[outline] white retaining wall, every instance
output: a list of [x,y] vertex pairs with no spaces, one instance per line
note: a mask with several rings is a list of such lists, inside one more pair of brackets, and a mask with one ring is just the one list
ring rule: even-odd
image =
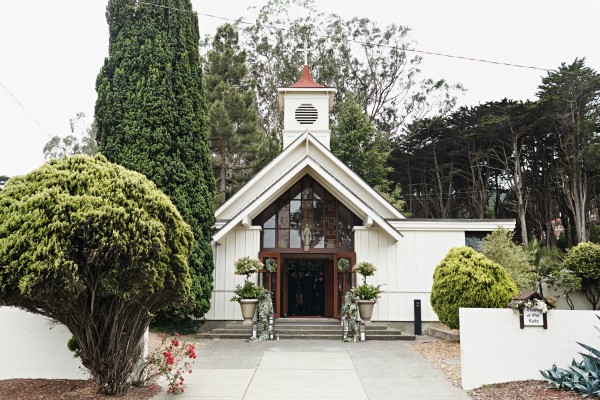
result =
[[494,309],[460,308],[460,319],[462,388],[468,390],[488,384],[530,379],[543,380],[539,370],[549,370],[555,363],[558,367],[567,368],[573,359],[580,360],[579,352],[586,351],[575,342],[580,342],[600,349],[599,333],[593,326],[600,326],[600,321],[596,316],[599,312],[579,310],[551,310],[548,314],[548,330],[541,327],[527,327],[520,329],[518,316],[509,309]]
[[76,379],[87,379],[91,376],[84,368],[78,358],[74,358],[72,353],[67,347],[67,342],[72,336],[66,327],[42,316],[34,314],[12,307],[0,307],[0,358],[0,380],[15,378]]

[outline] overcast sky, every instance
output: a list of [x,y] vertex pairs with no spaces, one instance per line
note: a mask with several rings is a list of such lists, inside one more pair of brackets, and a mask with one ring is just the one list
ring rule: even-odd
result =
[[[0,13],[0,175],[25,174],[43,163],[43,147],[52,135],[69,135],[69,119],[83,111],[91,124],[96,97],[95,80],[108,50],[108,34],[104,13],[107,0],[20,0],[2,2]],[[410,27],[417,49],[434,52],[554,69],[562,62],[571,62],[577,57],[586,57],[588,66],[600,71],[600,1],[596,0],[493,0],[403,1],[369,0],[316,0],[317,8],[326,13],[336,13],[346,18],[357,16],[370,18],[382,26],[393,23]],[[506,97],[517,100],[533,99],[541,78],[545,73],[541,71],[424,55],[422,66],[423,76],[461,83],[469,91],[458,100],[461,105],[473,105]],[[230,18],[247,17],[250,21],[256,12],[246,10],[250,6],[262,6],[267,0],[233,0],[211,1],[191,0],[198,13]],[[213,33],[222,20],[200,15],[201,34]]]

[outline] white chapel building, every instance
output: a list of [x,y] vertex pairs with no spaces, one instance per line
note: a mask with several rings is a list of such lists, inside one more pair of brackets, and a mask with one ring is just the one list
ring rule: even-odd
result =
[[234,261],[247,255],[264,261],[270,258],[276,260],[278,267],[276,274],[261,273],[252,278],[274,291],[275,318],[302,316],[339,318],[344,293],[357,281],[352,273],[340,274],[337,269],[338,259],[347,258],[353,266],[358,261],[370,261],[378,270],[367,281],[372,284],[383,284],[384,293],[375,306],[372,321],[399,322],[414,321],[414,300],[421,300],[422,321],[438,321],[429,300],[434,270],[451,247],[462,246],[499,228],[514,230],[515,220],[462,220],[410,219],[397,210],[330,151],[329,115],[336,89],[323,86],[314,81],[308,67],[304,65],[300,79],[291,86],[278,89],[279,105],[284,114],[283,151],[216,211],[216,228],[212,240],[214,256],[213,291],[207,320],[242,320],[239,304],[230,301],[236,284],[243,284],[243,277],[234,275]]

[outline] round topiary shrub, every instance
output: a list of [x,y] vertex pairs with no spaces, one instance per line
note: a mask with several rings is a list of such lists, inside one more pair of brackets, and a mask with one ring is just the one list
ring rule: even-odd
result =
[[459,307],[480,308],[504,308],[517,293],[517,286],[504,268],[498,264],[491,261],[482,254],[469,247],[452,248],[435,270],[430,300],[433,308],[441,322],[454,329],[459,329]]
[[83,365],[90,370],[100,393],[121,396],[127,391],[129,377],[141,356],[140,341],[154,315],[165,306],[181,304],[189,300],[191,283],[188,261],[193,239],[192,232],[168,197],[143,175],[108,162],[103,155],[93,157],[78,156],[52,161],[24,176],[12,178],[0,193],[0,305],[14,306],[49,317],[64,324],[74,336],[71,347],[76,348]]

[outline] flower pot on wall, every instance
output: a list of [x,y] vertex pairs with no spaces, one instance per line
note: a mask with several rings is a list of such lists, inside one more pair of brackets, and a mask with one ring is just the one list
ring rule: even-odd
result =
[[360,316],[361,320],[365,322],[365,324],[370,324],[373,311],[373,308],[376,302],[375,300],[357,300]]
[[251,325],[255,314],[258,301],[258,299],[242,299],[238,302],[240,302],[241,309],[243,318],[244,318],[243,323],[245,325]]

